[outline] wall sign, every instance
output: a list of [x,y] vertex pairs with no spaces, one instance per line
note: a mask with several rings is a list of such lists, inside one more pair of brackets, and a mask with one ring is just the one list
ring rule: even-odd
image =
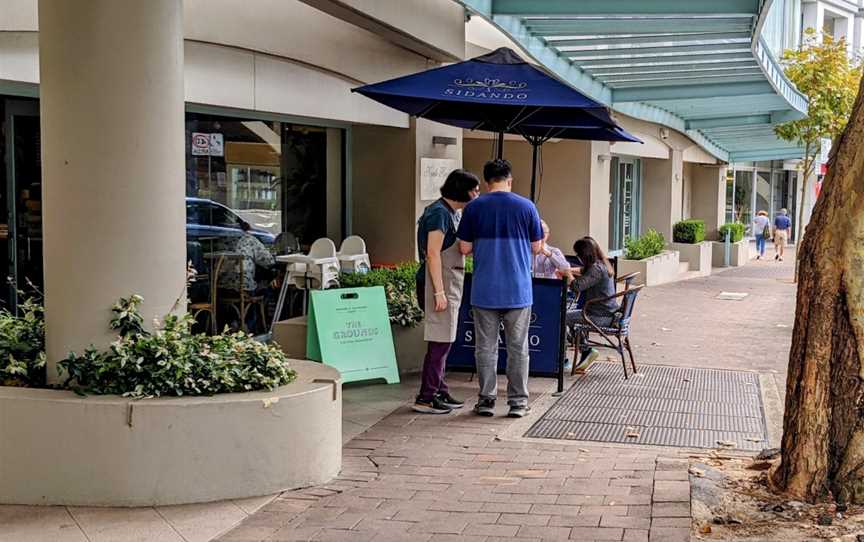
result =
[[456,159],[420,158],[420,199],[423,201],[432,201],[437,200],[440,196],[440,189],[449,174],[458,167]]
[[[529,350],[530,358],[529,373],[533,376],[558,376],[563,359],[562,310],[562,299],[565,294],[563,281],[556,279],[543,279],[533,278],[534,302],[529,330]],[[456,339],[447,359],[447,369],[475,369],[475,330],[470,302],[472,275],[466,274],[462,305],[460,307]],[[507,354],[503,326],[499,336],[499,349],[498,368],[501,373],[506,367]]]
[[224,155],[224,138],[223,134],[217,133],[207,133],[193,132],[191,146],[192,155],[197,156],[218,156],[220,157]]

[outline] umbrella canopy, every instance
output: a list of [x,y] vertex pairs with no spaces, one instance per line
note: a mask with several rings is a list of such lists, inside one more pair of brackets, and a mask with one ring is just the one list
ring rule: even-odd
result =
[[493,52],[473,59],[357,88],[353,90],[386,105],[411,115],[463,128],[498,132],[517,133],[520,125],[527,123],[544,126],[617,127],[606,107],[568,86],[541,69],[524,61],[512,49],[500,48]]
[[535,163],[532,167],[531,200],[535,192],[537,147],[550,138],[641,142],[615,123],[606,107],[564,83],[542,69],[523,61],[512,49],[500,48],[490,53],[473,59],[354,89],[354,91],[410,115],[465,129],[498,132],[498,157],[503,156],[503,133],[520,134],[534,146]]

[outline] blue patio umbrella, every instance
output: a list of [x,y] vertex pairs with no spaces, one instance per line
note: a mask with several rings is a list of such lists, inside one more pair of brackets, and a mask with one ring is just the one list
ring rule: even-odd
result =
[[550,138],[640,142],[615,123],[606,107],[574,89],[540,68],[523,61],[512,49],[500,48],[493,52],[473,59],[357,88],[352,90],[410,115],[465,129],[497,132],[497,157],[503,157],[503,137],[505,133],[522,135],[533,147],[531,199],[535,196],[538,147]]

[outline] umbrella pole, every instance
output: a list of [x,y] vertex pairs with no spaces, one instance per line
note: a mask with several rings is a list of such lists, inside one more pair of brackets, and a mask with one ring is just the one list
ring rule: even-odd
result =
[[503,132],[498,132],[497,149],[497,158],[502,160],[503,156],[504,136],[504,132],[502,131]]
[[539,145],[532,143],[532,162],[531,175],[530,198],[533,203],[535,200],[536,186],[536,182],[537,166]]

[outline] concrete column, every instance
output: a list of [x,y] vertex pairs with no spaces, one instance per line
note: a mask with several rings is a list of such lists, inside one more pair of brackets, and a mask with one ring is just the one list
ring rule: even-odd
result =
[[[610,147],[608,142],[599,142],[572,140],[554,140],[545,143],[542,148],[542,178],[538,178],[537,206],[541,217],[551,228],[550,244],[570,253],[575,240],[586,235],[593,236],[604,249],[608,247],[610,191]],[[505,157],[513,164],[514,192],[527,197],[530,191],[531,146],[524,139],[508,139],[505,145]],[[483,164],[490,158],[491,139],[464,139],[464,163],[466,168],[481,176]]]
[[611,199],[610,184],[611,152],[609,142],[593,141],[588,143],[590,147],[590,191],[588,215],[589,219],[589,226],[588,235],[592,236],[606,252],[609,247],[610,220],[610,207]]
[[810,3],[804,3],[802,7],[803,29],[806,31],[809,27],[820,32],[822,31],[824,24],[824,6],[819,2],[814,2]]
[[683,184],[683,152],[675,149],[670,149],[670,159],[644,159],[643,164],[643,201],[642,230],[654,229],[663,234],[667,241],[672,241],[672,225],[681,220],[681,207]]
[[48,376],[57,379],[54,364],[70,351],[80,352],[91,343],[101,348],[114,339],[108,328],[111,306],[120,296],[142,295],[145,323],[170,311],[177,299],[185,299],[184,106],[182,0],[78,0],[39,0],[43,206]]
[[[351,132],[352,176],[353,192],[350,204],[352,208],[352,233],[364,238],[373,263],[399,263],[413,260],[417,257],[416,236],[416,222],[425,207],[435,200],[421,200],[420,175],[421,158],[452,159],[455,168],[462,167],[462,133],[459,129],[421,119],[411,121],[409,129],[355,125]],[[456,145],[433,144],[434,136],[455,137]]]
[[694,164],[692,168],[692,204],[691,209],[693,218],[705,221],[706,239],[717,239],[719,227],[725,223],[726,167],[703,166]]

